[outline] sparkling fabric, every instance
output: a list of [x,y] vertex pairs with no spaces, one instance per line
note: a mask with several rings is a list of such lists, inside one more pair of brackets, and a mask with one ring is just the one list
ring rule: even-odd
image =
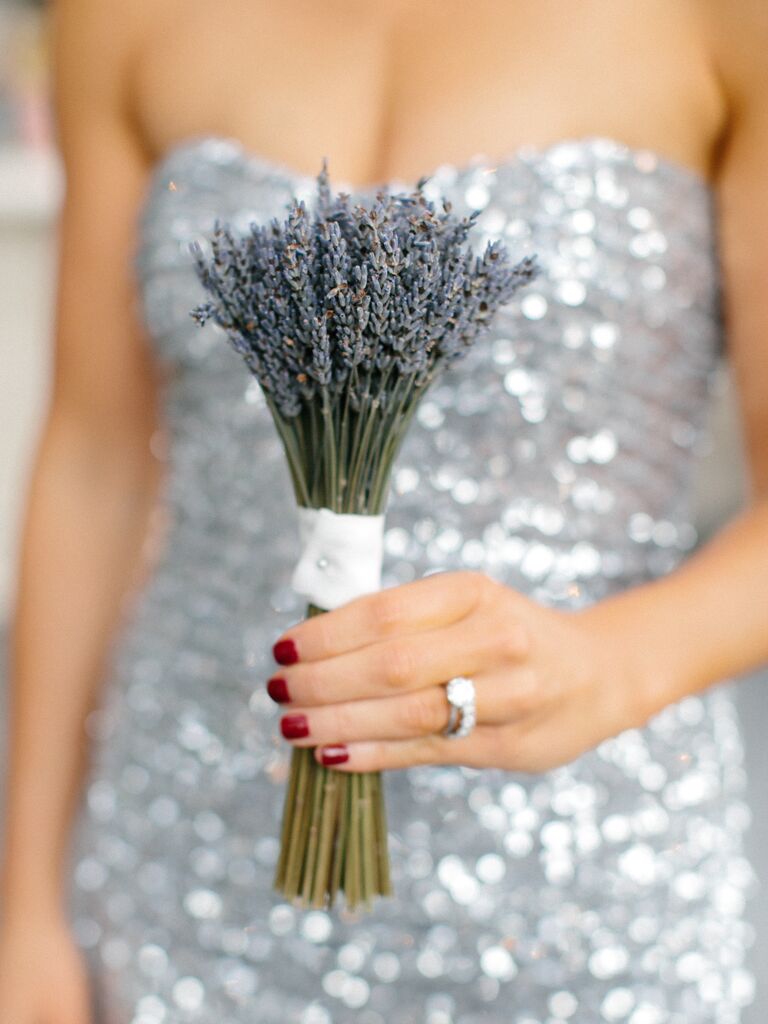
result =
[[[281,214],[292,193],[312,203],[314,179],[248,152],[233,138],[200,135],[177,144],[155,168],[143,208],[136,261],[143,315],[169,378],[163,401],[167,428],[153,442],[167,464],[156,562],[115,642],[100,706],[89,719],[93,758],[72,840],[72,920],[94,975],[107,1024],[550,1024],[736,1024],[755,987],[744,956],[754,937],[742,913],[757,879],[741,845],[748,824],[741,733],[729,681],[663,709],[648,725],[608,739],[565,766],[540,774],[433,765],[385,774],[395,898],[378,902],[373,913],[298,911],[271,889],[290,748],[277,731],[280,710],[265,693],[273,640],[304,611],[290,584],[299,535],[285,459],[258,388],[215,325],[195,326],[188,310],[202,298],[187,243],[211,230],[217,215],[240,226]],[[702,442],[712,373],[723,338],[713,190],[697,173],[668,159],[599,136],[521,148],[496,164],[482,157],[434,170],[426,191],[431,198],[448,195],[458,213],[480,208],[474,244],[502,236],[517,255],[538,252],[545,272],[501,312],[490,334],[426,396],[397,463],[385,534],[384,584],[397,584],[439,568],[477,567],[551,606],[579,606],[669,571],[697,542],[690,519],[691,469]]]

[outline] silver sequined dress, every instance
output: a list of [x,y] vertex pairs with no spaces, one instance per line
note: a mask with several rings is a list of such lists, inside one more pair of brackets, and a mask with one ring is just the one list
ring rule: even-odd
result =
[[[217,215],[240,227],[281,214],[293,193],[312,203],[315,179],[249,152],[236,139],[207,135],[183,140],[155,167],[142,210],[136,264],[143,310],[157,356],[170,373],[164,399],[167,437],[156,440],[168,463],[163,540],[155,565],[116,641],[100,707],[89,720],[93,759],[72,841],[72,921],[99,988],[100,1021],[110,1024],[736,1024],[754,996],[746,952],[754,939],[743,906],[758,882],[741,844],[750,816],[745,800],[741,733],[729,681],[666,708],[642,729],[629,729],[569,764],[539,775],[432,765],[385,774],[395,897],[358,916],[295,909],[271,890],[290,748],[276,726],[282,710],[266,696],[273,640],[304,611],[289,585],[299,537],[285,459],[258,387],[215,325],[195,326],[188,310],[205,296],[195,276],[187,243],[209,232]],[[491,333],[427,395],[398,460],[387,518],[384,585],[405,582],[436,568],[480,568],[540,601],[563,607],[590,602],[669,571],[697,542],[690,520],[691,470],[702,439],[712,372],[723,340],[713,189],[696,172],[654,153],[593,135],[540,148],[522,147],[495,164],[483,157],[435,169],[425,190],[430,198],[450,197],[458,214],[480,207],[474,244],[502,236],[516,255],[538,252],[544,272],[500,314]]]

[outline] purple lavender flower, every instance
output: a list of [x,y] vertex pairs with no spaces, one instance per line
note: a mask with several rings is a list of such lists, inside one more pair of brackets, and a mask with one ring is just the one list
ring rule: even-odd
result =
[[539,272],[535,256],[526,256],[514,265],[500,241],[489,242],[483,255],[474,257],[465,242],[479,210],[458,219],[445,198],[440,213],[423,194],[424,176],[411,194],[378,192],[372,206],[351,205],[349,193],[330,193],[326,159],[317,183],[317,209],[311,217],[303,201],[292,198],[284,224],[273,218],[269,225],[252,224],[246,237],[237,237],[228,226],[215,221],[209,260],[198,241],[191,243],[196,272],[211,297],[190,311],[199,325],[214,319],[260,382],[276,413],[285,418],[295,417],[321,394],[333,404],[343,396],[355,410],[377,396],[380,410],[387,406],[396,379],[421,391],[439,369],[448,366],[465,354],[499,308]]

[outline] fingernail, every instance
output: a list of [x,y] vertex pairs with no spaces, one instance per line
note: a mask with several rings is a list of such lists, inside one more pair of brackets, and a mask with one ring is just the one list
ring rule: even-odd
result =
[[290,700],[286,679],[279,677],[273,677],[268,680],[267,685],[267,690],[268,694],[272,700],[278,703],[284,703]]
[[298,661],[298,653],[294,641],[289,638],[276,642],[273,647],[273,658],[280,664],[285,665],[289,665]]
[[283,736],[287,739],[303,738],[309,735],[309,726],[306,716],[302,714],[297,714],[293,715],[287,715],[282,718],[280,722],[280,726]]
[[321,747],[321,763],[326,766],[336,765],[347,761],[349,757],[348,748],[343,745],[330,745]]

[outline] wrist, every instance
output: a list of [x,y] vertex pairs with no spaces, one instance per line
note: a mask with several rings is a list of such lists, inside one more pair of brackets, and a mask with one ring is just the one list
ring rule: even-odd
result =
[[62,917],[66,911],[63,890],[55,884],[55,880],[36,881],[27,877],[20,877],[7,870],[0,884],[0,924],[18,921],[23,922],[48,920]]
[[578,614],[595,630],[600,642],[608,649],[609,671],[619,675],[626,687],[629,718],[642,725],[665,707],[682,699],[700,688],[694,677],[693,663],[675,628],[674,601],[667,588],[667,577],[626,590],[580,610]]
[[41,901],[27,902],[15,900],[9,903],[3,902],[0,914],[0,933],[5,934],[32,927],[42,927],[58,922],[64,922],[68,921],[66,909],[61,901],[45,903]]

